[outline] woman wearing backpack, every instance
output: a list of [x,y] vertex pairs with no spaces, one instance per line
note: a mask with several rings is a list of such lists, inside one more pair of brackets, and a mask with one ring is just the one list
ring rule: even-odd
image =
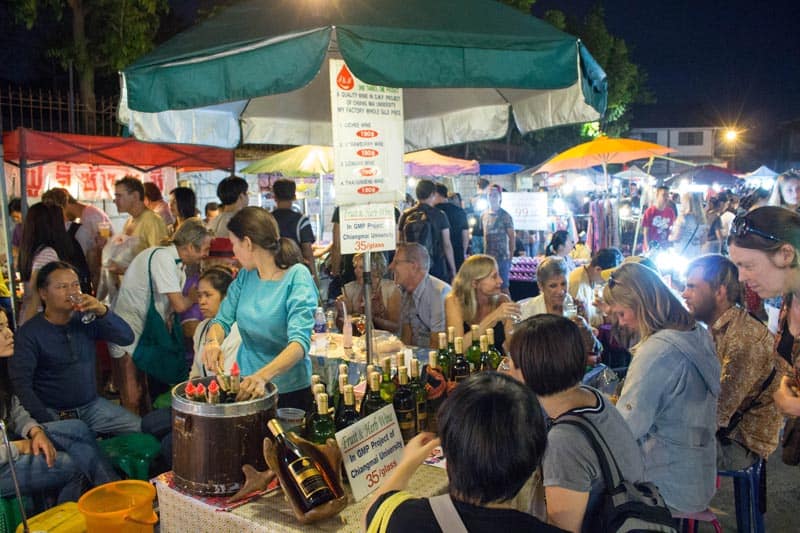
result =
[[640,340],[631,350],[633,357],[617,407],[644,451],[645,480],[656,485],[670,508],[683,514],[704,511],[715,493],[717,405],[720,388],[720,364],[709,332],[695,321],[679,299],[667,286],[656,272],[639,264],[625,262],[609,278],[603,297],[621,327],[638,332]]
[[577,415],[591,423],[610,446],[625,480],[638,481],[644,478],[644,467],[641,451],[624,420],[608,399],[595,389],[581,384],[585,366],[585,352],[579,328],[574,322],[561,316],[549,314],[538,314],[517,325],[510,341],[510,374],[525,383],[537,396],[548,417],[555,422],[548,433],[548,442],[542,462],[542,472],[546,498],[548,523],[572,532],[598,531],[601,498],[607,488],[600,466],[600,460],[587,439],[577,427],[558,423],[560,416]]

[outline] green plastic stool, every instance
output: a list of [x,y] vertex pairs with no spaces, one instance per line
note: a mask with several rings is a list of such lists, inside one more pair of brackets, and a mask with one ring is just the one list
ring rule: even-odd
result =
[[159,409],[171,407],[171,391],[163,393],[156,398],[153,403],[153,409]]
[[12,498],[0,498],[0,533],[14,533],[18,525],[22,523],[22,518],[19,509],[18,501],[16,497]]
[[152,462],[157,456],[160,450],[160,442],[152,435],[141,433],[132,433],[105,439],[98,442],[101,449],[107,454],[113,465],[123,471],[129,478],[145,481],[149,480],[149,469]]

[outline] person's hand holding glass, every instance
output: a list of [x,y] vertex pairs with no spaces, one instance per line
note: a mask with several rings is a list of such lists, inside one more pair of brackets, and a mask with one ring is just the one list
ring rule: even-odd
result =
[[88,324],[95,320],[98,314],[103,314],[107,311],[105,305],[89,294],[86,294],[79,292],[70,293],[68,297],[73,306],[73,309],[82,313],[81,320],[83,324]]
[[0,309],[0,357],[9,357],[13,355],[14,349],[14,338],[13,333],[9,327],[8,319],[5,311]]

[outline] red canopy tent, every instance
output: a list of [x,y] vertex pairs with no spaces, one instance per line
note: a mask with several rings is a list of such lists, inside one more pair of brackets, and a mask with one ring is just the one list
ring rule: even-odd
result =
[[[222,169],[234,172],[234,150],[194,145],[146,143],[130,138],[79,135],[34,131],[23,127],[3,134],[2,160],[20,168],[20,188],[24,200],[26,193],[26,176],[28,168],[55,162],[79,163],[83,164],[125,166],[146,173],[164,167],[173,167],[182,171],[192,171]],[[26,204],[23,200],[23,210]]]
[[3,133],[4,160],[19,165],[57,161],[128,166],[146,172],[165,166],[174,167],[187,171],[194,170],[223,169],[234,171],[234,150],[194,145],[146,143],[130,138],[94,136],[41,132],[18,127],[15,131]]

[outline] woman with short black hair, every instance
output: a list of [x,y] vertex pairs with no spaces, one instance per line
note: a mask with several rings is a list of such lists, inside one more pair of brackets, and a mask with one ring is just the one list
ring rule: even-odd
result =
[[542,410],[533,392],[510,377],[495,372],[484,372],[472,376],[458,385],[439,410],[439,439],[430,433],[420,433],[406,445],[401,461],[377,491],[365,517],[371,531],[379,525],[373,521],[383,520],[387,533],[414,531],[418,533],[443,531],[433,513],[430,499],[413,497],[404,491],[411,477],[436,446],[441,445],[445,457],[449,483],[449,498],[454,505],[457,516],[470,533],[496,533],[498,526],[510,531],[555,532],[561,530],[543,523],[531,515],[515,510],[510,502],[531,476],[538,465],[546,446],[546,428]]
[[565,424],[557,424],[559,417],[576,414],[588,421],[607,442],[613,442],[614,457],[622,472],[623,478],[631,482],[643,480],[644,468],[640,449],[625,421],[610,402],[599,391],[581,384],[585,367],[585,359],[579,327],[569,319],[551,314],[538,314],[517,325],[510,342],[511,375],[527,384],[537,396],[548,416],[555,422],[548,434],[548,443],[542,462],[542,472],[546,498],[548,523],[573,532],[590,531],[597,522],[601,498],[607,488],[603,478],[599,459],[594,452],[591,444],[579,428]]

